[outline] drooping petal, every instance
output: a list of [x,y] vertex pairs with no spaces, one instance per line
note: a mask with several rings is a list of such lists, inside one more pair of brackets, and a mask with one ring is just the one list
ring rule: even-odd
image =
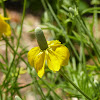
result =
[[0,37],[3,33],[7,36],[10,36],[11,34],[11,29],[9,24],[4,21],[6,19],[7,21],[7,18],[3,18],[0,14],[0,35],[1,33]]
[[59,65],[63,66],[67,65],[69,60],[70,55],[69,51],[67,47],[63,45],[62,45],[58,47],[57,46],[54,52],[56,53],[58,57],[61,64]]
[[34,60],[34,66],[36,70],[39,77],[41,78],[42,77],[44,73],[45,61],[45,51],[41,51],[38,55],[37,54]]
[[47,62],[49,69],[55,72],[58,71],[59,71],[60,67],[59,59],[56,53],[52,50],[51,50],[48,48],[46,52]]
[[31,66],[34,66],[34,60],[37,54],[38,55],[40,51],[40,48],[39,47],[35,47],[31,49],[28,53],[28,61]]
[[68,64],[69,57],[70,55],[69,51],[67,47],[61,44],[61,42],[57,40],[52,40],[54,41],[48,41],[49,47],[52,49],[59,59],[59,62],[61,66],[64,66]]

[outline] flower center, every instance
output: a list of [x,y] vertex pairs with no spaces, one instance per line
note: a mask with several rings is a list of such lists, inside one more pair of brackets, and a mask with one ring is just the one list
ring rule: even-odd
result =
[[43,32],[40,27],[37,27],[35,30],[35,35],[39,46],[41,50],[46,50],[48,47],[48,45],[44,35]]

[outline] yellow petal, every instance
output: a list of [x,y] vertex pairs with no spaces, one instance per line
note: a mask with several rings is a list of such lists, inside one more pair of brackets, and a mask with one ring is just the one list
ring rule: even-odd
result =
[[51,41],[47,41],[47,42],[49,46],[50,47],[54,46],[58,46],[61,45],[61,42],[57,40],[53,40]]
[[7,36],[10,36],[11,34],[11,28],[9,24],[7,23],[5,23],[5,29],[3,33]]
[[59,71],[60,67],[59,59],[56,53],[52,50],[51,50],[48,48],[46,52],[47,62],[49,69],[55,72],[55,71]]
[[54,45],[52,44],[56,45],[54,44],[60,44],[62,43],[58,40],[54,40],[50,41],[47,41],[48,45]]
[[61,64],[61,66],[64,66],[68,64],[68,62],[70,55],[69,51],[67,47],[63,45],[60,46],[55,48],[55,51],[54,51],[57,55]]
[[55,51],[57,47],[62,46],[61,42],[57,40],[51,40],[53,41],[48,41],[48,46],[50,49],[51,47],[53,51]]
[[10,20],[10,18],[4,17],[0,15],[0,19],[5,20]]
[[45,51],[41,51],[38,55],[37,54],[34,60],[34,66],[36,70],[39,77],[41,78],[42,77],[44,73],[45,61]]
[[59,58],[59,62],[61,66],[64,66],[68,64],[69,57],[70,55],[69,51],[67,47],[61,44],[61,42],[57,40],[52,40],[54,41],[48,41],[49,48],[51,48],[57,56]]
[[3,17],[0,16],[0,35],[1,33],[0,37],[3,33],[7,36],[10,36],[11,34],[11,30],[10,25],[3,20]]
[[34,64],[34,60],[37,54],[39,54],[40,50],[40,48],[39,47],[35,47],[31,49],[28,53],[28,61],[31,66],[35,65]]
[[10,18],[4,17],[3,20],[10,20]]

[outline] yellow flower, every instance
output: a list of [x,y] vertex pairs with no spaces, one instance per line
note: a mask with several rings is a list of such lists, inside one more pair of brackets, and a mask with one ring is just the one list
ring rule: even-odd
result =
[[5,20],[9,20],[9,18],[2,17],[0,14],[0,39],[3,33],[7,36],[10,36],[11,34],[11,30],[10,25],[6,22],[5,21]]
[[45,67],[45,62],[47,59],[47,62],[49,69],[53,71],[54,72],[59,71],[62,65],[63,66],[64,66],[68,64],[68,62],[70,54],[68,48],[66,46],[62,45],[60,41],[56,40],[51,40],[53,41],[48,41],[47,43],[48,45],[46,49],[45,50],[41,50],[40,47],[35,47],[31,49],[28,53],[28,60],[30,65],[35,67],[36,70],[39,77],[41,78],[43,76]]

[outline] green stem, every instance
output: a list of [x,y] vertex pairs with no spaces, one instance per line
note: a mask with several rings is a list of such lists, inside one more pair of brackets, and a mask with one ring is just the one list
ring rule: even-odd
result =
[[0,87],[0,100],[4,100],[3,99],[2,95],[3,93],[1,89],[1,85]]
[[14,49],[7,39],[4,37],[3,38],[6,42],[8,45],[17,56],[19,56],[19,57],[28,67],[28,63],[20,56],[20,54],[15,51],[17,50],[14,50]]
[[95,8],[90,8],[83,10],[81,14],[82,14],[82,15],[91,11],[98,10],[100,10],[100,7],[93,7]]
[[25,15],[26,5],[26,1],[28,0],[24,0],[23,10],[23,14],[22,19],[20,32],[17,44],[16,51],[17,51],[19,46],[22,33],[23,23]]
[[[98,37],[98,16],[97,9],[95,9],[94,12],[94,25],[96,34]],[[93,6],[96,7],[96,5]]]
[[56,92],[55,94],[55,91],[46,83],[48,82],[46,82],[41,78],[39,79],[52,91],[55,95],[57,97],[61,100],[62,100],[60,96],[59,95],[58,96]]
[[[5,1],[1,0],[1,4],[3,9],[4,17],[8,17],[7,16],[5,8],[4,2]],[[6,57],[6,62],[8,65],[8,47],[6,43],[6,53],[5,51]]]
[[51,13],[55,19],[59,27],[63,30],[64,30],[64,29],[60,23],[53,10],[51,6],[48,1],[49,0],[45,0],[48,6]]
[[36,82],[36,81],[33,82],[20,87],[14,87],[14,89],[19,89],[17,90],[25,88],[29,86],[30,86]]
[[70,84],[74,86],[74,88],[75,88],[85,97],[89,100],[92,100],[89,96],[84,93],[80,88],[79,90],[79,87],[74,84],[64,73],[61,69],[60,73]]
[[44,0],[41,0],[43,6],[46,12],[47,10],[48,12],[48,9],[46,5]]
[[[34,73],[30,73],[30,75],[32,78],[33,80],[33,76],[34,78],[33,83],[35,79],[35,83],[37,84],[34,84],[36,89],[38,90],[39,94],[40,94],[42,99],[45,100],[46,100],[46,98],[41,88],[41,87],[38,82],[36,78],[36,76],[35,78],[33,74]],[[29,66],[30,72],[32,70],[31,66],[30,68]]]
[[1,0],[1,4],[3,9],[4,17],[8,16],[6,14],[6,12],[4,2],[5,1]]
[[96,52],[100,58],[100,51],[95,41],[92,37],[90,32],[84,24],[83,20],[81,20],[80,16],[76,16],[77,20],[78,22],[79,20],[79,22],[87,35],[88,35],[93,45],[95,50],[96,50]]
[[100,70],[100,67],[93,56],[89,48],[88,47],[87,45],[86,48],[89,55],[92,59],[98,69]]
[[46,100],[46,98],[41,88],[41,87],[38,82],[36,78],[35,76],[35,78],[36,84],[38,88],[38,90],[40,94],[43,99],[44,100]]

